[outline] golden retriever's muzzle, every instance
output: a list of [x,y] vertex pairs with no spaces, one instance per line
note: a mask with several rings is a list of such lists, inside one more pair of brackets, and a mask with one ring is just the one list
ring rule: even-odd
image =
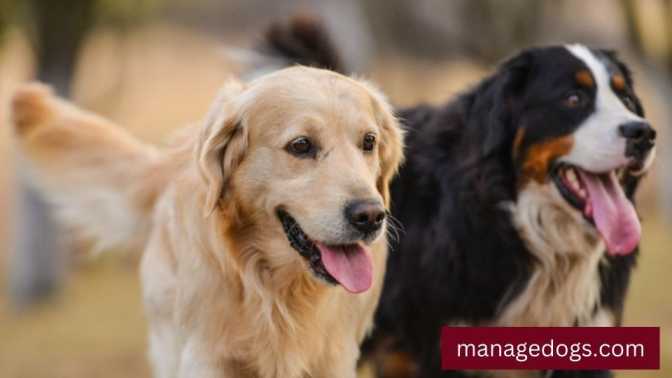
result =
[[334,277],[329,274],[322,261],[320,252],[316,246],[301,228],[296,220],[284,210],[279,209],[276,213],[283,227],[285,233],[291,246],[308,262],[308,263],[314,275],[328,283],[336,285],[338,283]]
[[368,290],[372,283],[372,263],[370,253],[366,245],[379,236],[385,221],[386,213],[382,204],[375,200],[359,200],[348,203],[345,207],[343,214],[352,237],[348,237],[337,244],[328,244],[323,241],[311,239],[301,227],[295,218],[282,208],[278,208],[276,212],[290,245],[298,252],[308,264],[313,274],[318,278],[330,284],[340,284],[351,293],[359,293]]

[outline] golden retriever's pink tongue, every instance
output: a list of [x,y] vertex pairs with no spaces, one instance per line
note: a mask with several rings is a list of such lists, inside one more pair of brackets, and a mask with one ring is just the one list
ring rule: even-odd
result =
[[328,272],[348,291],[352,293],[360,293],[369,289],[372,283],[372,276],[373,274],[372,263],[368,250],[359,244],[355,244],[346,246],[332,247],[327,246],[317,242],[316,244],[321,254],[323,264]]
[[635,210],[632,204],[626,197],[614,172],[600,175],[591,174],[578,169],[580,176],[587,189],[589,200],[593,210],[593,218],[597,228],[605,242],[608,252],[613,255],[625,255],[633,252],[640,240],[641,234],[641,227]]

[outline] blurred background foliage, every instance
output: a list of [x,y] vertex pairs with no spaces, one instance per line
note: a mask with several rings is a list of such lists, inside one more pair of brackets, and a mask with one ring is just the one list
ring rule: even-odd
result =
[[396,105],[444,102],[485,75],[496,63],[521,48],[539,44],[579,42],[618,50],[634,69],[638,91],[660,136],[657,165],[638,195],[644,230],[641,259],[626,306],[625,325],[662,326],[662,370],[618,373],[618,377],[672,377],[672,293],[668,276],[672,264],[670,222],[672,214],[672,153],[667,142],[672,115],[672,0],[361,0],[0,0],[0,161],[7,162],[0,170],[0,357],[0,377],[149,377],[145,353],[145,330],[137,274],[137,255],[114,252],[92,257],[85,243],[49,222],[49,210],[22,177],[21,165],[13,150],[7,119],[7,99],[19,83],[37,78],[53,85],[61,94],[116,121],[145,141],[161,143],[178,127],[200,119],[221,83],[228,77],[243,72],[246,64],[232,49],[255,46],[269,23],[302,11],[317,14],[325,20],[351,71],[369,78],[380,85]]

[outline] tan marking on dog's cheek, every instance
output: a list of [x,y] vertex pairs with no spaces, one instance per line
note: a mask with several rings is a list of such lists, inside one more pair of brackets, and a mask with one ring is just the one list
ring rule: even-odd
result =
[[625,88],[626,84],[625,79],[622,75],[618,74],[615,75],[611,77],[611,84],[615,91],[621,92],[625,90]]
[[523,180],[531,179],[541,184],[546,180],[550,167],[551,162],[555,159],[569,153],[573,145],[574,141],[572,136],[565,136],[536,144],[531,146],[528,150],[521,169]]
[[583,87],[588,88],[592,88],[595,86],[595,82],[593,77],[590,71],[586,70],[580,70],[582,71],[578,71],[575,75],[576,82]]
[[514,161],[517,159],[520,153],[520,150],[525,133],[525,129],[523,128],[519,128],[516,132],[514,139],[512,150],[512,156]]

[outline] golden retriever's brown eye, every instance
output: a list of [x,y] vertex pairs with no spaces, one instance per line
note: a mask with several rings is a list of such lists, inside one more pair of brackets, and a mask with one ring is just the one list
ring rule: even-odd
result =
[[313,144],[309,138],[301,136],[293,140],[288,143],[285,149],[290,153],[296,156],[301,157],[311,157],[315,155],[315,149]]
[[563,100],[563,105],[569,108],[573,109],[582,107],[586,105],[587,101],[587,96],[583,92],[577,91],[572,91],[567,94]]
[[374,151],[376,140],[376,136],[375,135],[371,133],[367,133],[364,137],[362,145],[362,149],[366,152]]

